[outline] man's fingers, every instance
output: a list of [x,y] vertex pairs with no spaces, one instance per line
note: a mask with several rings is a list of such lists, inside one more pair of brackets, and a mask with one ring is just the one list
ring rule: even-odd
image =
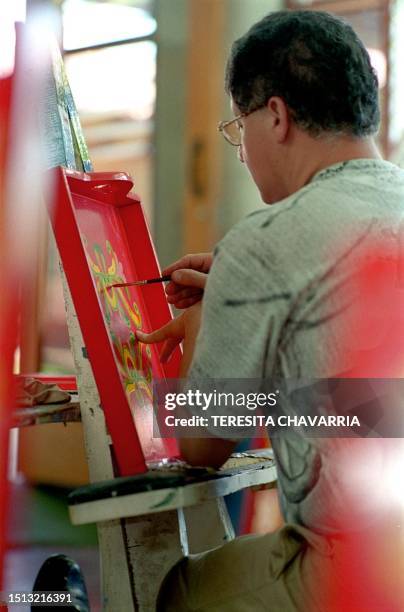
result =
[[200,295],[191,298],[187,298],[175,303],[175,307],[179,309],[185,309],[195,304],[201,300],[203,294],[198,294]]
[[162,275],[166,275],[171,274],[176,270],[181,269],[185,269],[198,270],[207,273],[210,269],[213,257],[212,253],[202,253],[192,254],[186,255],[181,258],[162,270]]
[[136,331],[136,336],[139,341],[146,344],[151,344],[163,341],[167,338],[167,333],[164,327],[150,333],[145,333],[139,330]]
[[162,270],[162,275],[167,275],[171,274],[176,270],[182,268],[189,268],[193,269],[198,266],[192,265],[192,257],[191,255],[187,255],[174,262],[170,265]]
[[207,279],[207,275],[206,273],[188,269],[182,269],[174,271],[171,275],[172,282],[180,285],[184,285],[190,287],[195,287],[203,289],[205,287]]
[[172,282],[170,282],[165,289],[167,296],[177,298],[178,296],[183,297],[189,296],[197,294],[203,294],[203,289],[196,287],[191,287],[182,285]]
[[180,343],[181,339],[179,338],[170,338],[166,340],[160,353],[160,360],[162,363],[166,363],[170,358],[172,354],[175,349]]
[[197,296],[202,297],[203,293],[202,289],[191,287],[186,288],[182,287],[180,290],[174,293],[167,294],[167,300],[172,303],[183,299],[192,297]]
[[162,327],[150,333],[146,333],[140,330],[136,330],[136,336],[139,341],[146,344],[151,344],[161,342],[169,338],[175,337],[179,336],[181,341],[181,336],[180,323],[179,321],[180,317],[177,317]]
[[165,291],[167,295],[173,295],[183,290],[183,286],[179,285],[176,283],[172,281],[170,281],[165,287]]

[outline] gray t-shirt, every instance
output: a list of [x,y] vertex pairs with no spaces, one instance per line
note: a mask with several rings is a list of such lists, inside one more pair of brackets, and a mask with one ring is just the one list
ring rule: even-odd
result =
[[[306,186],[282,201],[253,213],[237,224],[218,245],[205,292],[201,327],[188,380],[224,378],[257,378],[303,379],[333,377],[350,368],[349,350],[356,341],[348,314],[351,297],[343,288],[369,247],[382,243],[387,256],[397,258],[400,250],[399,234],[404,212],[404,171],[383,160],[360,159],[339,163],[319,172]],[[376,439],[307,438],[301,430],[272,439],[278,470],[278,487],[285,521],[301,524],[321,533],[334,533],[346,528],[347,522],[364,524],[376,510],[380,500],[369,498],[369,487],[374,490],[385,464],[386,440]]]

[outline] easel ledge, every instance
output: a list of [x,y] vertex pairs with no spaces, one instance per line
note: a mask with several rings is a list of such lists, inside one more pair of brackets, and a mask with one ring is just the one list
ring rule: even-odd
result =
[[72,523],[77,525],[131,517],[189,507],[213,499],[219,498],[250,487],[272,488],[276,481],[276,470],[272,449],[261,450],[245,453],[237,453],[229,459],[219,471],[213,473],[202,469],[198,472],[193,468],[177,469],[170,467],[151,470],[145,475],[114,479],[76,489],[69,497],[69,510]]

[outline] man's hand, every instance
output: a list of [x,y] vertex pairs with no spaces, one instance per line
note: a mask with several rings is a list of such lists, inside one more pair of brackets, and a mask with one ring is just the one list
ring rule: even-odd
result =
[[212,253],[201,253],[197,254],[186,255],[163,270],[161,275],[166,275],[171,274],[171,282],[167,284],[165,289],[168,302],[180,309],[188,308],[202,299],[204,289],[213,258]]
[[192,360],[196,338],[199,331],[201,314],[201,302],[199,301],[187,309],[180,315],[162,327],[150,333],[145,333],[139,330],[136,331],[136,335],[139,341],[143,343],[150,344],[164,342],[160,355],[160,359],[164,363],[169,360],[175,348],[183,341],[183,356],[181,362],[180,373],[180,377],[185,376]]
[[[178,344],[183,341],[183,356],[181,362],[179,378],[186,377],[193,356],[196,338],[199,331],[201,314],[201,300],[188,308],[180,315],[161,328],[148,334],[138,330],[136,334],[139,341],[149,344],[164,342],[160,357],[163,362],[167,361]],[[236,442],[215,438],[204,438],[179,438],[179,445],[182,458],[191,465],[200,466],[209,466],[217,468],[224,463],[236,446]]]

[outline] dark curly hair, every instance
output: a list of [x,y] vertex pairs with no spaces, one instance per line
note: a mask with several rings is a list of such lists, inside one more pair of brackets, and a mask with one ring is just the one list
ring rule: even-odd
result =
[[248,112],[264,106],[271,96],[279,96],[285,101],[296,124],[314,136],[324,132],[341,133],[363,137],[375,133],[378,128],[380,117],[378,101],[378,80],[366,49],[350,25],[329,13],[305,10],[285,11],[270,13],[256,24],[241,38],[234,42],[226,70],[226,90],[242,112]]

